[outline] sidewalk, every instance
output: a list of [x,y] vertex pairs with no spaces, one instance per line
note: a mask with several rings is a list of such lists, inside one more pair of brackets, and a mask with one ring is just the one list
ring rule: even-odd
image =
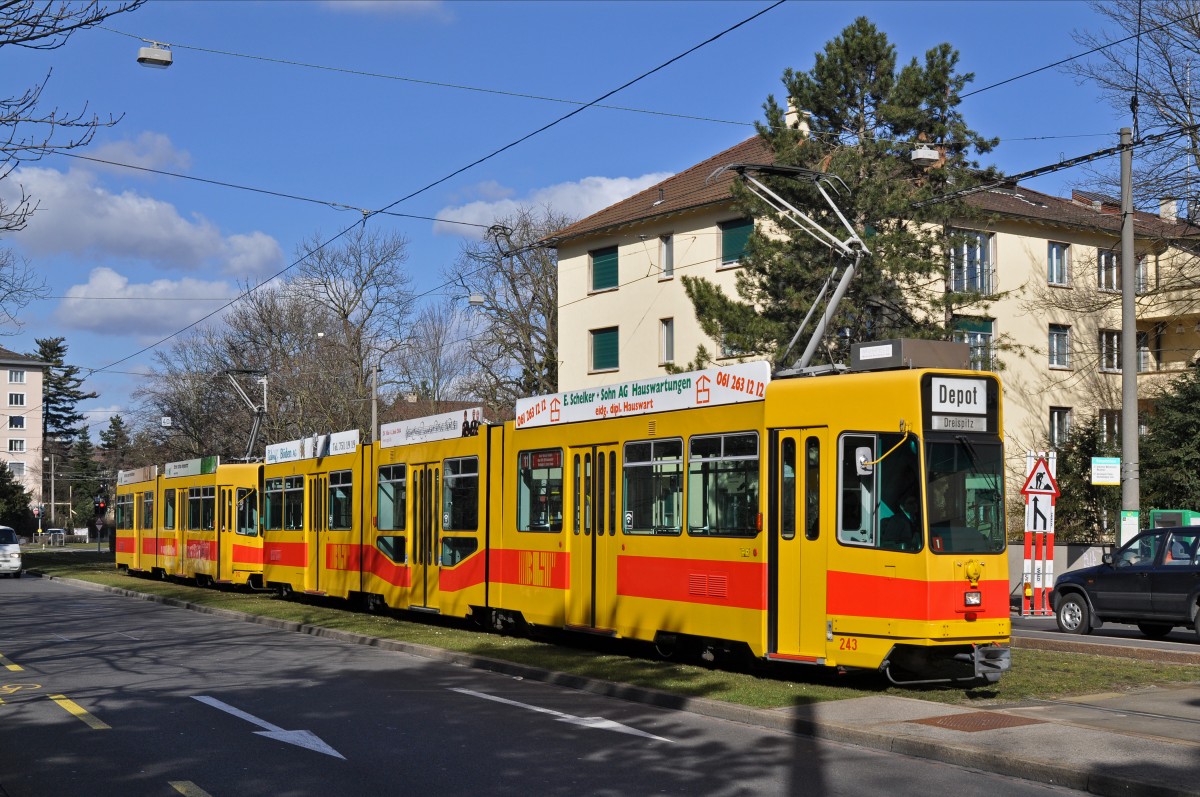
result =
[[759,709],[560,673],[482,657],[184,603],[72,579],[62,579],[74,585],[177,606],[290,631],[409,653],[427,658],[540,681],[660,707],[953,764],[1110,797],[1200,797],[1200,685],[1173,688],[1155,688],[1053,700],[1039,700],[978,710],[906,697],[875,696],[774,709]]

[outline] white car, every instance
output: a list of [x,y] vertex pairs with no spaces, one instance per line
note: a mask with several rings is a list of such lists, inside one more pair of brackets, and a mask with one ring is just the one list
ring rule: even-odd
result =
[[22,556],[16,532],[10,527],[0,526],[0,574],[12,577],[20,577],[23,571],[22,562]]

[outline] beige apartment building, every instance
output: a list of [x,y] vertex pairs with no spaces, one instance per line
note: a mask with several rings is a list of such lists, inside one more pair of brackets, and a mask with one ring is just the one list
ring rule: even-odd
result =
[[[0,347],[0,380],[4,385],[4,393],[0,394],[1,420],[5,434],[0,458],[15,478],[31,495],[35,505],[41,500],[49,502],[49,497],[42,498],[43,448],[43,397],[45,369],[49,364]],[[0,518],[0,524],[6,523],[5,519]]]
[[[1010,185],[969,196],[967,201],[986,213],[987,222],[964,225],[971,242],[952,259],[951,279],[956,290],[976,290],[992,297],[986,314],[957,318],[957,338],[971,343],[972,367],[1000,371],[1005,392],[1003,410],[1010,464],[1009,492],[1019,489],[1027,450],[1052,446],[1069,430],[1072,420],[1101,415],[1106,433],[1119,440],[1120,396],[1120,215],[1115,200],[1078,192],[1069,200]],[[706,277],[734,296],[740,256],[752,224],[735,210],[730,197],[731,171],[708,180],[719,167],[732,163],[770,163],[771,151],[756,136],[558,232],[560,391],[662,375],[670,363],[689,363],[702,343],[720,364],[736,362],[702,332],[679,278],[686,274]],[[1180,242],[1200,243],[1200,228],[1174,216],[1174,203],[1164,203],[1162,214],[1135,214],[1138,267],[1139,393],[1143,409],[1168,376],[1194,364],[1200,347],[1200,309],[1188,304],[1187,284],[1173,285]]]

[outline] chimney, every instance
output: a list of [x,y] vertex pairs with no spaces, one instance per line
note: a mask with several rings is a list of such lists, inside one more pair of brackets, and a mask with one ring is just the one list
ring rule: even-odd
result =
[[1178,209],[1177,200],[1163,197],[1160,201],[1160,210],[1159,214],[1161,220],[1172,223],[1176,222],[1178,218]]
[[807,120],[812,114],[807,111],[801,111],[796,108],[794,98],[788,97],[787,106],[787,110],[785,114],[785,125],[791,129],[798,129],[801,133],[803,137],[807,138],[810,132],[810,128]]

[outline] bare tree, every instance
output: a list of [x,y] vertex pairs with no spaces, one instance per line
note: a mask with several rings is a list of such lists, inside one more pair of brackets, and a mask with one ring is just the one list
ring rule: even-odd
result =
[[490,416],[503,417],[511,414],[517,398],[554,392],[558,390],[558,302],[556,253],[547,239],[574,220],[545,207],[540,210],[522,208],[509,218],[498,219],[486,241],[465,243],[453,273],[446,276],[463,294],[479,296],[480,329],[471,342],[470,356],[478,367],[471,379],[470,391],[487,403]]
[[473,364],[470,352],[470,328],[458,302],[450,298],[440,303],[427,305],[421,310],[412,328],[412,343],[404,352],[405,376],[409,392],[428,404],[430,413],[442,412],[441,404],[447,401],[464,399],[470,395],[468,388]]
[[[1142,139],[1174,131],[1180,133],[1135,150],[1135,204],[1157,210],[1160,199],[1184,200],[1190,218],[1195,220],[1200,209],[1200,180],[1196,171],[1200,163],[1200,130],[1197,126],[1196,104],[1200,93],[1200,0],[1092,0],[1091,7],[1113,25],[1109,31],[1075,33],[1077,43],[1096,50],[1090,61],[1074,62],[1067,68],[1081,80],[1094,83],[1115,109],[1128,119],[1137,119],[1135,134]],[[1119,178],[1114,167],[1111,173],[1093,175],[1093,179],[1108,195],[1119,196]]]
[[[21,163],[35,161],[50,153],[84,147],[91,141],[97,129],[115,124],[118,120],[110,117],[106,121],[84,109],[72,114],[41,108],[43,92],[50,78],[49,73],[42,82],[15,95],[0,96],[0,180],[7,178]],[[123,0],[110,6],[96,2],[25,0],[0,0],[0,48],[7,46],[47,50],[63,47],[73,32],[96,25],[111,16],[135,9],[146,0]],[[24,261],[5,251],[0,253],[0,317],[16,323],[17,313],[35,299],[45,295],[44,281],[33,273]],[[22,230],[38,205],[21,186],[19,198],[7,203],[0,199],[0,234]]]
[[[50,78],[48,73],[45,80],[19,94],[0,98],[0,179],[6,178],[20,163],[38,160],[50,153],[82,147],[90,143],[98,128],[112,126],[119,119],[102,120],[97,114],[89,114],[86,108],[74,113],[64,113],[56,108],[47,111],[41,108],[43,92]],[[65,0],[46,2],[39,0],[9,0],[0,4],[0,47],[9,46],[46,50],[63,47],[73,32],[96,25],[113,15],[134,10],[146,0],[124,0],[110,6],[96,1],[82,3]],[[21,198],[13,205],[0,204],[0,233],[22,229],[37,205],[22,189]]]
[[413,302],[408,276],[399,268],[405,258],[406,241],[399,236],[367,232],[360,229],[326,246],[316,237],[300,250],[305,259],[293,281],[254,287],[217,322],[199,330],[158,356],[154,375],[135,396],[147,404],[139,429],[147,429],[162,414],[176,419],[171,433],[157,435],[165,450],[180,459],[216,453],[227,458],[243,455],[255,415],[228,379],[231,371],[256,408],[262,401],[259,378],[267,378],[267,408],[255,448],[318,433],[370,428],[371,412],[371,371],[382,362],[393,388],[399,384],[401,343],[408,335],[408,320]]
[[291,288],[314,308],[321,308],[331,319],[331,327],[325,330],[324,345],[343,362],[351,364],[356,374],[350,392],[359,397],[366,395],[371,372],[377,365],[383,374],[390,376],[401,371],[397,356],[408,339],[408,324],[414,305],[411,276],[402,268],[407,259],[408,240],[402,235],[365,229],[360,225],[333,244],[324,245],[318,235],[301,245],[298,253],[303,259]]

